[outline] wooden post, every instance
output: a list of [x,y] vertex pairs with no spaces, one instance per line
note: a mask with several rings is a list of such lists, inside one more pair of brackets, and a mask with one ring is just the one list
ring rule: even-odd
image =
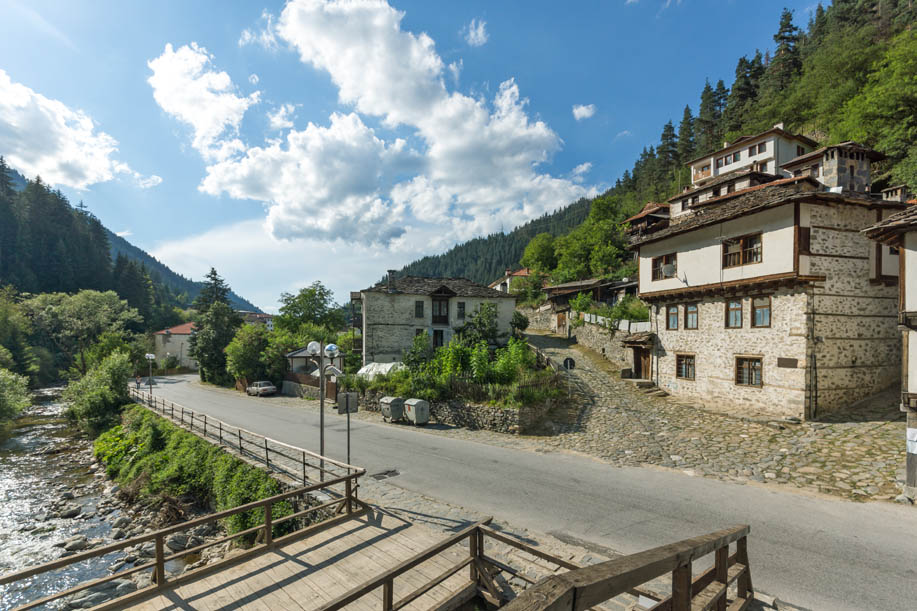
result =
[[690,611],[691,607],[692,583],[692,569],[690,561],[688,563],[675,569],[672,574],[672,611]]
[[223,441],[222,434],[222,421],[218,421],[219,444],[222,445]]
[[185,410],[182,406],[180,414],[180,425],[183,425],[184,421],[184,416]]
[[302,452],[302,472],[303,486],[305,486],[307,482],[306,469],[306,457],[305,452]]
[[[475,531],[470,534],[469,541],[470,555],[474,560],[479,556],[477,531]],[[469,565],[470,573],[470,578],[475,584],[479,584],[479,578],[477,572],[477,567],[475,562],[473,562]]]
[[737,562],[744,565],[746,569],[742,576],[738,577],[738,597],[744,599],[753,597],[753,587],[751,578],[747,547],[747,537],[742,537],[737,542],[737,551],[736,549]]
[[[728,566],[729,546],[728,544],[716,550],[715,555],[715,562],[716,580],[720,583],[726,585],[728,580]],[[716,611],[726,611],[727,607],[727,598],[725,593],[717,600],[716,607]]]
[[241,429],[237,429],[238,437],[238,444],[240,455],[243,453],[242,438]]
[[383,583],[383,611],[391,611],[393,607],[393,579],[389,579]]
[[346,505],[346,513],[351,515],[352,511],[351,499],[352,495],[352,480],[348,478],[345,483]]
[[270,469],[269,453],[268,448],[268,441],[266,437],[265,436],[264,441],[265,456],[266,464],[267,468]]
[[157,587],[162,588],[166,582],[164,563],[164,543],[162,534],[156,534],[155,539],[155,561],[154,576]]
[[203,416],[203,436],[206,441],[207,435],[207,417],[205,413]]
[[272,503],[269,502],[265,504],[264,511],[265,511],[264,530],[264,541],[266,546],[270,546],[272,543]]

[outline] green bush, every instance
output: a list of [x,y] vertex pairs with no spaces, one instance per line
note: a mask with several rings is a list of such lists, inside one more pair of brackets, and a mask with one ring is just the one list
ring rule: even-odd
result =
[[[122,423],[101,434],[94,443],[94,454],[104,465],[109,476],[123,486],[138,486],[142,496],[152,499],[160,495],[191,497],[199,505],[215,511],[221,511],[282,493],[280,484],[266,473],[223,451],[218,447],[172,424],[141,406],[133,406],[124,411]],[[264,516],[262,508],[231,516],[224,522],[230,534],[263,524]],[[282,502],[274,505],[273,514],[274,519],[292,514],[291,503]],[[275,528],[275,534],[280,535],[290,531],[292,525],[288,522]]]
[[28,378],[14,373],[6,369],[0,368],[0,422],[14,417],[31,403],[28,388]]
[[585,292],[579,292],[575,298],[570,299],[569,304],[572,309],[577,312],[589,312],[593,304],[592,298],[590,294]]
[[132,369],[129,354],[117,350],[78,380],[71,381],[63,393],[63,399],[69,405],[65,413],[68,418],[89,433],[95,435],[112,425],[116,420],[122,406],[129,402],[127,385]]

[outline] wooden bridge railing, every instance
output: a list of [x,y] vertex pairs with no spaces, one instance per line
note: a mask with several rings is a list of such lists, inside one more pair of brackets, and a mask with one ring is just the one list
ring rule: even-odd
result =
[[130,387],[129,392],[134,400],[177,425],[218,444],[236,450],[242,456],[263,464],[268,469],[288,476],[305,486],[309,483],[352,473],[360,468],[318,454],[226,423],[216,418],[202,414],[141,389]]
[[[154,543],[154,554],[151,561],[105,577],[82,583],[74,587],[42,598],[19,607],[15,611],[23,611],[41,606],[58,599],[143,571],[152,571],[152,585],[93,608],[97,610],[123,608],[130,602],[143,598],[167,587],[174,587],[247,559],[280,545],[302,538],[366,513],[368,507],[355,496],[357,479],[366,472],[355,468],[354,472],[230,509],[181,523],[153,532],[123,540],[0,577],[0,585],[15,583],[45,572],[57,570],[81,562],[103,557],[108,554],[150,542]],[[263,510],[264,519],[262,524],[167,555],[165,545],[168,536],[239,514],[259,509]],[[257,536],[257,543],[243,553],[234,555],[230,558],[171,577],[165,572],[165,563],[198,553],[207,548],[247,536]],[[299,497],[308,498],[309,493],[320,491],[328,495],[331,486],[344,486],[344,491],[335,499],[274,519],[273,510],[277,504]],[[321,511],[331,518],[309,525],[276,538],[273,531],[281,524],[308,517]]]
[[[704,611],[711,608],[720,611],[742,611],[752,602],[753,594],[747,548],[747,538],[750,528],[745,525],[727,529],[549,577],[522,593],[503,609],[507,611],[583,611],[633,589],[668,572],[672,573],[672,594],[656,603],[649,611]],[[711,553],[715,553],[715,565],[692,581],[692,562]],[[728,587],[737,582],[737,598],[731,602],[727,600]],[[736,543],[735,553],[729,555],[729,545]]]

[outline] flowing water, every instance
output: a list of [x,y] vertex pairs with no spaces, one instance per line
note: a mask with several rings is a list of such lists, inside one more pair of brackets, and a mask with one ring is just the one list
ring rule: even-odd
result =
[[[55,400],[53,391],[45,390],[37,395],[36,404],[0,432],[0,574],[9,574],[62,557],[66,552],[58,544],[76,535],[84,535],[90,540],[108,537],[111,529],[110,522],[120,514],[116,511],[102,517],[96,513],[106,479],[94,477],[91,467],[90,442],[73,429],[62,416],[63,406]],[[64,590],[84,581],[108,575],[107,567],[124,554],[118,552],[40,575],[10,585],[0,586],[0,611],[5,611],[50,594]],[[65,519],[57,517],[54,509],[63,503],[81,506],[81,514],[76,518]],[[73,495],[74,499],[62,500],[68,493]],[[48,608],[59,608],[53,602]]]

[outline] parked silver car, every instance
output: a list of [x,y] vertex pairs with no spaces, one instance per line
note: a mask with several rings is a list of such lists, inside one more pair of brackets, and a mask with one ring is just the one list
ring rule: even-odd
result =
[[276,387],[269,381],[257,381],[246,388],[246,392],[248,395],[257,396],[271,395],[276,393],[277,391]]

